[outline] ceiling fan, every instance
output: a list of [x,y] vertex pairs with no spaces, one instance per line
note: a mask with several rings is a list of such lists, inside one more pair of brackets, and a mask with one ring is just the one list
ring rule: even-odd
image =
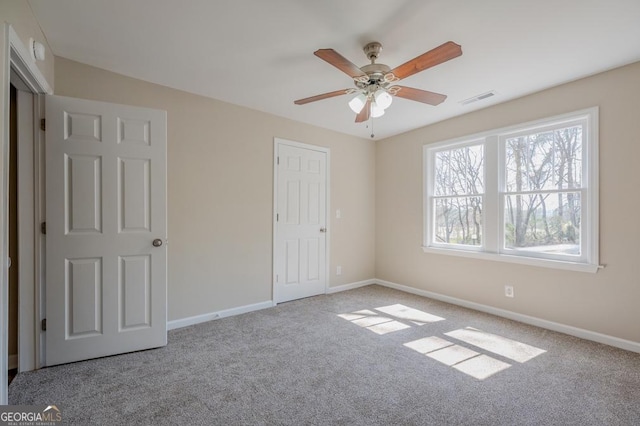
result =
[[371,63],[362,67],[358,67],[333,49],[318,49],[314,54],[353,78],[356,88],[344,89],[318,95],[294,101],[296,105],[302,105],[312,102],[347,94],[357,94],[348,104],[356,114],[355,123],[367,121],[370,117],[375,118],[383,115],[385,109],[389,107],[394,96],[424,103],[435,106],[443,102],[447,96],[442,94],[409,87],[392,84],[400,80],[462,55],[461,45],[449,41],[393,69],[386,65],[375,63],[382,49],[382,45],[378,42],[372,42],[365,45],[363,49],[365,54]]

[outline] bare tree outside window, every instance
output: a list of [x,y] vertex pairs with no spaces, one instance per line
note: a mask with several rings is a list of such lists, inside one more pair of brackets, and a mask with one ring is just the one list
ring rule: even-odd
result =
[[581,198],[582,176],[582,126],[570,126],[549,131],[507,138],[505,150],[506,174],[506,191],[504,197],[505,219],[504,246],[509,249],[580,255]]
[[434,234],[436,241],[451,244],[471,245],[476,246],[482,244],[482,220],[484,185],[483,145],[474,145],[438,152],[435,157],[435,188],[434,207],[436,220]]

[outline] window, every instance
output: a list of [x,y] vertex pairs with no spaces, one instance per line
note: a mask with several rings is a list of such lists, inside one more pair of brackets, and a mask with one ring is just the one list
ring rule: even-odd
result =
[[595,272],[598,267],[597,108],[586,110],[459,139],[424,146],[425,186],[425,224],[424,247],[425,251],[560,268]]
[[468,146],[444,150],[435,153],[435,174],[434,184],[435,193],[433,197],[435,216],[434,239],[440,243],[455,245],[481,245],[482,227],[482,213],[484,186],[484,169],[483,165],[484,151],[482,144],[473,144]]

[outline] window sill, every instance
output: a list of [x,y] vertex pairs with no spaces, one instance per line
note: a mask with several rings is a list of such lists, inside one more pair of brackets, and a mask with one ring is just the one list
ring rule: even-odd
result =
[[439,248],[422,246],[424,253],[448,255],[485,260],[522,264],[532,266],[591,273],[595,273],[600,269],[604,267],[596,264],[591,264],[552,260],[520,256],[515,256],[503,254],[483,252],[460,250],[445,248]]

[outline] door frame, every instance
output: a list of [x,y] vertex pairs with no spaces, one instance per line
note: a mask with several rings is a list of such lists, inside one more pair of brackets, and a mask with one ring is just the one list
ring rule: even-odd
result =
[[[0,297],[2,301],[0,305],[0,328],[1,332],[0,347],[0,404],[8,404],[8,379],[7,375],[8,363],[8,265],[6,259],[8,251],[8,198],[9,146],[10,142],[9,135],[10,113],[9,109],[10,87],[12,74],[24,83],[33,94],[51,94],[53,91],[12,26],[5,22],[3,26],[4,57],[2,61],[4,68],[0,74],[4,76],[2,83],[4,96],[2,101],[4,109],[1,119],[3,131],[0,153],[0,255]],[[19,339],[32,338],[36,346],[38,343],[36,336],[36,329],[23,331],[19,324]],[[42,132],[36,131],[34,135],[34,148],[40,145],[43,137]],[[25,315],[39,316],[39,310],[35,310],[35,302],[25,304],[32,307],[32,313],[24,312]],[[37,351],[34,347],[33,360],[37,364]],[[34,96],[34,103],[38,105],[37,96]],[[34,169],[34,179],[38,178],[37,173]],[[34,259],[38,252],[34,247]],[[34,203],[39,201],[34,197]],[[36,291],[36,299],[39,297]]]
[[[39,126],[36,125],[40,116],[41,97],[31,91],[22,82],[22,88],[18,88],[18,158],[17,197],[18,221],[18,275],[18,372],[30,371],[41,367],[42,334],[38,326],[42,312],[41,305],[42,298],[41,287],[44,268],[43,258],[44,250],[44,238],[40,231],[40,224],[44,219],[44,184],[41,153],[43,149]],[[12,82],[18,77],[12,72]]]
[[278,260],[276,250],[277,240],[278,188],[278,156],[279,146],[284,145],[326,153],[326,194],[325,213],[327,230],[325,244],[325,286],[324,293],[327,294],[330,282],[330,237],[331,233],[330,214],[330,173],[331,169],[330,164],[330,148],[298,142],[276,137],[274,137],[273,154],[273,214],[272,219],[273,225],[272,288],[272,299],[274,306],[277,304],[278,297],[277,296],[276,276]]

